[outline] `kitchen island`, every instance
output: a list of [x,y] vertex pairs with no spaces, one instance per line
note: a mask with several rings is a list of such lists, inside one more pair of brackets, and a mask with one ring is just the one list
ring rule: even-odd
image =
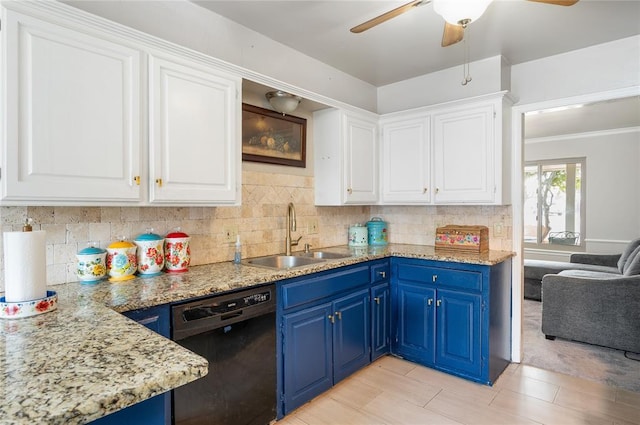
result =
[[[351,256],[290,270],[272,270],[227,262],[192,267],[187,273],[169,274],[115,283],[104,281],[91,285],[75,282],[49,287],[58,293],[58,310],[37,316],[1,322],[0,358],[2,373],[0,384],[4,396],[0,404],[0,424],[76,424],[88,422],[202,377],[207,373],[207,361],[118,313],[222,293],[372,260],[393,257],[411,258],[484,265],[494,265],[510,259],[514,254],[506,251],[492,251],[482,254],[440,252],[432,246],[390,245],[350,250]],[[340,251],[349,250],[344,246],[331,248]]]

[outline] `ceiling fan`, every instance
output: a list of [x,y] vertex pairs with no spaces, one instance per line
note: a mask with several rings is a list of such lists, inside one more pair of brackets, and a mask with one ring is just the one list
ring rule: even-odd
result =
[[[445,23],[442,41],[442,47],[446,47],[461,41],[464,36],[464,30],[469,24],[479,18],[493,0],[415,0],[382,14],[350,29],[352,33],[360,33],[411,10],[415,7],[428,4],[433,3],[435,11],[445,19]],[[578,0],[527,0],[530,1],[565,6],[570,6],[578,2]]]

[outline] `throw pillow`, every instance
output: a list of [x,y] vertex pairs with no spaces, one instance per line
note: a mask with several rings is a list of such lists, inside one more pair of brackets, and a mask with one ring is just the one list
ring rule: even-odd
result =
[[640,238],[637,238],[629,243],[623,252],[617,264],[620,273],[624,273],[624,267],[627,261],[632,254],[640,245]]
[[640,275],[640,247],[638,247],[631,255],[625,264],[623,273],[625,277],[626,276]]

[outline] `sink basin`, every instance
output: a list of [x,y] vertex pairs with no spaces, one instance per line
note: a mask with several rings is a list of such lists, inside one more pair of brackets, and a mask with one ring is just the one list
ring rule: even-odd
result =
[[253,266],[275,269],[288,269],[321,263],[325,260],[318,258],[313,258],[302,256],[273,255],[269,256],[249,259],[244,262],[245,264]]
[[347,253],[343,253],[323,251],[311,251],[313,252],[301,253],[296,253],[296,255],[301,256],[306,258],[329,259],[339,259],[344,258],[351,257],[351,254]]

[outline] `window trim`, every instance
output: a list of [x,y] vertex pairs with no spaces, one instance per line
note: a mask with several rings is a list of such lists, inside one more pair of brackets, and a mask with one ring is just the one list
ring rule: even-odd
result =
[[[580,207],[580,241],[579,245],[567,245],[544,243],[538,242],[540,237],[541,229],[540,221],[538,221],[536,232],[537,232],[536,243],[523,240],[523,247],[526,249],[536,249],[548,251],[573,251],[584,252],[586,248],[585,240],[586,230],[586,213],[587,157],[570,157],[568,158],[559,158],[525,161],[523,168],[523,187],[524,189],[525,173],[526,167],[537,166],[539,175],[540,168],[546,165],[575,164],[580,164],[581,170],[581,181],[580,194],[581,198]],[[537,205],[538,211],[538,215],[540,215],[540,200],[538,199]],[[525,201],[525,194],[523,189],[523,206]],[[523,219],[523,225],[525,224]]]

